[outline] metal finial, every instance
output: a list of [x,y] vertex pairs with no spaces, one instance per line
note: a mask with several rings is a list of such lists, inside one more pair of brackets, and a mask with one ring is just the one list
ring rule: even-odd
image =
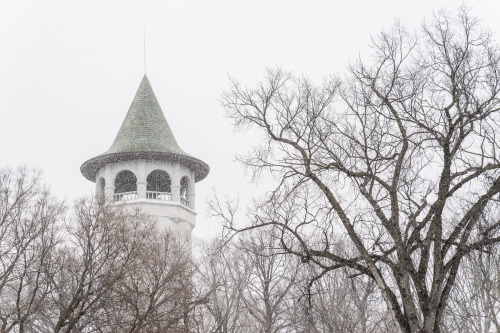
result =
[[143,37],[144,43],[144,74],[146,74],[146,26],[144,26],[144,39]]

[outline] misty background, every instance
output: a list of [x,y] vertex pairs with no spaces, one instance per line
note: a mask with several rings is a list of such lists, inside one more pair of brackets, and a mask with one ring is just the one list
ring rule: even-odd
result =
[[[370,36],[390,27],[397,18],[411,31],[420,29],[425,17],[429,20],[434,11],[444,8],[454,13],[463,1],[221,1],[84,1],[1,1],[0,5],[0,165],[7,166],[27,165],[41,169],[54,194],[70,202],[95,190],[95,185],[84,178],[78,170],[83,162],[107,150],[114,140],[144,73],[144,26],[146,30],[147,74],[158,100],[180,146],[183,150],[209,164],[211,171],[206,179],[196,184],[197,225],[193,234],[199,237],[211,236],[221,226],[207,218],[205,201],[214,189],[221,195],[239,196],[243,205],[268,187],[265,180],[255,185],[234,160],[237,153],[245,153],[260,137],[258,132],[235,132],[230,121],[226,119],[219,100],[221,93],[229,87],[229,76],[238,79],[242,84],[252,86],[261,80],[265,67],[281,67],[298,75],[305,75],[317,84],[329,74],[343,74],[347,66],[358,57],[370,58]],[[480,0],[468,3],[472,15],[482,18],[482,25],[494,31],[497,40],[500,32],[499,5],[492,1]]]

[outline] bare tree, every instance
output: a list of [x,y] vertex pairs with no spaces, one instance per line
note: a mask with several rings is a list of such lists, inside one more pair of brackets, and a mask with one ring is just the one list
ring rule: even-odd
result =
[[395,332],[395,326],[392,321],[374,281],[347,268],[323,272],[314,265],[303,265],[298,285],[292,291],[294,301],[293,308],[294,328],[295,332],[325,332],[336,333],[347,332],[384,333]]
[[60,243],[60,230],[64,217],[65,208],[64,204],[56,200],[42,183],[39,172],[21,168],[14,170],[3,167],[0,171],[0,332],[24,332],[29,331],[29,327],[38,319],[38,313],[43,310],[46,304],[44,299],[51,291],[49,284],[50,274],[46,274],[43,268],[51,259],[52,250]]
[[39,173],[25,169],[0,169],[0,332],[131,332],[162,331],[185,332],[190,331],[193,308],[199,304],[201,298],[193,286],[192,279],[194,269],[191,258],[190,242],[182,237],[158,228],[156,222],[139,211],[133,211],[119,205],[105,204],[97,199],[82,199],[76,202],[73,208],[71,218],[65,220],[65,206],[53,198],[47,189],[42,185]]
[[[500,68],[498,47],[492,43],[491,37],[466,10],[461,10],[455,18],[441,11],[424,27],[420,37],[410,34],[399,24],[373,39],[374,58],[368,62],[360,60],[350,67],[346,79],[331,78],[319,86],[280,70],[269,70],[263,83],[252,89],[243,87],[233,79],[232,90],[223,95],[223,105],[237,126],[254,126],[266,133],[265,142],[240,160],[256,174],[268,171],[279,179],[278,187],[254,208],[250,227],[229,226],[233,231],[272,225],[279,229],[282,249],[327,270],[347,267],[374,280],[399,332],[438,332],[463,258],[470,253],[498,242],[500,221],[497,216],[484,225],[479,223],[486,209],[499,206],[495,199],[500,191],[500,165],[498,154]],[[341,240],[349,243],[356,251],[344,251],[335,247]]]
[[287,332],[292,325],[289,311],[294,296],[291,291],[296,282],[299,268],[298,259],[282,252],[279,246],[279,240],[273,235],[272,230],[263,228],[248,234],[241,238],[237,246],[243,257],[244,262],[249,266],[247,282],[244,286],[242,297],[244,305],[243,309],[251,315],[253,324],[249,332],[274,333]]
[[212,242],[202,255],[201,259],[204,263],[201,267],[201,283],[208,285],[207,290],[211,290],[208,300],[204,307],[205,323],[202,331],[235,333],[266,332],[292,332],[292,308],[294,295],[292,291],[297,282],[299,266],[296,259],[288,254],[283,254],[276,244],[277,240],[272,234],[265,230],[257,230],[239,239],[234,239],[229,242],[222,240]]
[[242,234],[241,238],[228,241],[220,240],[210,243],[200,256],[202,277],[198,283],[207,286],[205,290],[211,290],[208,301],[198,315],[204,320],[198,328],[198,332],[332,332],[395,332],[395,326],[391,322],[389,313],[383,305],[383,301],[374,281],[346,269],[324,272],[312,265],[302,263],[295,257],[282,253],[276,238],[270,230],[259,229],[251,233]]
[[136,261],[141,249],[141,241],[150,228],[147,218],[139,212],[132,213],[114,206],[107,206],[93,200],[83,199],[75,203],[74,216],[67,226],[66,241],[56,249],[53,260],[45,267],[52,277],[50,284],[51,292],[47,296],[48,304],[45,315],[45,320],[39,322],[41,331],[47,331],[47,326],[54,332],[69,332],[80,331],[94,327],[98,318],[102,313],[102,309],[112,305],[112,293],[118,284]]
[[[458,333],[473,332],[500,332],[500,257],[498,244],[489,246],[481,251],[469,253],[465,258],[458,275],[456,283],[457,287],[452,291],[443,326],[443,332],[454,332]],[[498,212],[490,216],[498,217]]]
[[200,262],[197,282],[199,287],[204,286],[205,293],[208,295],[207,301],[199,310],[198,316],[200,323],[198,332],[214,332],[237,333],[247,332],[249,324],[248,316],[243,307],[243,292],[248,280],[250,266],[245,262],[242,254],[233,243],[222,244],[218,239],[204,245],[200,254],[199,262]]
[[104,322],[120,332],[148,332],[152,331],[165,332],[190,332],[190,327],[194,325],[189,321],[198,300],[192,279],[193,268],[189,241],[171,232],[155,228],[150,230],[142,239],[143,244],[140,254],[123,279],[116,284],[113,293],[114,303],[110,306],[101,310],[106,312],[106,318]]

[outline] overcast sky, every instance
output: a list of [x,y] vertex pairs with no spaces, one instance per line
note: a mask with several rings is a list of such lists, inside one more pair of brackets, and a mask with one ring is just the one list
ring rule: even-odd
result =
[[[194,235],[204,237],[219,227],[214,221],[207,221],[205,202],[214,187],[221,194],[234,196],[240,195],[244,201],[265,188],[267,184],[252,185],[234,158],[235,153],[245,152],[258,137],[247,133],[235,133],[219,102],[221,93],[228,88],[228,75],[234,77],[244,84],[252,85],[259,81],[266,67],[278,66],[309,77],[319,83],[324,76],[344,73],[347,65],[359,56],[368,57],[370,36],[391,25],[397,18],[411,30],[419,30],[424,18],[430,19],[432,12],[444,8],[454,12],[463,1],[274,1],[168,0],[158,1],[45,1],[0,0],[0,167],[26,165],[42,169],[47,182],[55,194],[69,202],[94,190],[94,184],[84,178],[79,171],[82,162],[107,150],[115,138],[144,73],[143,29],[146,25],[147,74],[161,106],[179,144],[184,151],[208,163],[211,168],[210,175],[196,186],[198,219]],[[469,1],[473,15],[481,18],[484,26],[489,26],[497,38],[500,33],[499,2],[491,0]]]

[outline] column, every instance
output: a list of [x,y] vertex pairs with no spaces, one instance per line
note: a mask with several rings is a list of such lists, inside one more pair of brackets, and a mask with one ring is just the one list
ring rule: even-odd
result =
[[195,210],[195,199],[196,195],[195,190],[195,176],[194,172],[191,171],[188,187],[187,198],[189,202],[189,208]]
[[180,202],[180,169],[179,164],[175,163],[176,164],[173,164],[172,172],[171,189],[172,197],[172,201],[179,202]]
[[137,198],[144,199],[146,198],[147,188],[146,162],[144,160],[140,160],[138,161],[137,162],[137,175],[136,173],[137,181]]
[[115,189],[114,184],[114,178],[112,172],[112,171],[109,165],[105,165],[104,167],[104,171],[103,173],[106,184],[105,185],[105,198],[107,202],[111,202],[113,201],[114,189]]

